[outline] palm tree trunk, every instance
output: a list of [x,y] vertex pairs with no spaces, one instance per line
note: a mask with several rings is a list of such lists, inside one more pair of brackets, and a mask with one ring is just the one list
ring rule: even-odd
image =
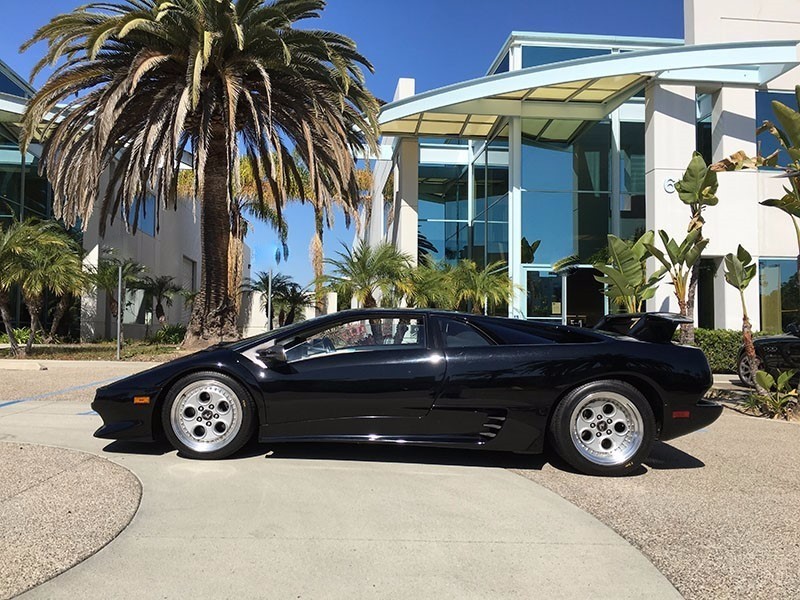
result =
[[183,345],[190,348],[204,347],[221,340],[237,338],[235,306],[228,286],[229,252],[231,235],[230,216],[227,199],[228,191],[228,155],[223,127],[218,125],[213,128],[209,144],[201,216],[202,273],[199,292],[195,301]]
[[24,298],[25,303],[31,318],[30,335],[25,347],[24,352],[25,356],[31,352],[37,330],[42,329],[39,320],[39,315],[42,308],[42,298],[30,297],[28,298]]
[[55,339],[60,323],[69,307],[70,295],[68,294],[63,294],[60,298],[55,310],[49,333],[44,340],[47,344],[53,343]]
[[3,292],[0,292],[0,314],[9,339],[10,348],[13,356],[18,356],[19,352],[19,346],[12,327],[10,310],[7,293]]

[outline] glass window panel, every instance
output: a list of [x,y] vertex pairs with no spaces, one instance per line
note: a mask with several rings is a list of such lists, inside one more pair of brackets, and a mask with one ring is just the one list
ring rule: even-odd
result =
[[468,180],[466,167],[457,165],[426,165],[419,165],[419,202],[418,207],[420,219],[438,219],[467,220],[468,199],[467,190]]
[[522,63],[523,67],[528,67],[542,65],[576,59],[605,55],[611,53],[611,49],[586,48],[553,47],[545,46],[523,46],[522,51]]
[[580,258],[581,262],[590,264],[595,262],[597,253],[607,246],[607,236],[609,232],[610,217],[609,194],[576,193],[576,202],[574,216],[574,233],[575,237],[574,244],[575,252]]
[[507,51],[503,58],[498,65],[494,72],[495,73],[503,73],[509,71],[509,54]]
[[445,348],[450,348],[473,347],[493,345],[491,341],[467,323],[450,319],[443,319],[439,321]]
[[15,82],[4,73],[0,73],[0,92],[20,97],[30,97],[30,93],[21,86]]
[[444,258],[445,234],[445,222],[439,221],[432,222],[428,221],[420,221],[418,227],[418,254],[419,258],[427,256],[434,260],[441,260]]
[[593,125],[579,136],[573,145],[574,161],[573,166],[575,175],[576,189],[590,191],[601,191],[605,192],[610,190],[610,162],[611,128],[610,123],[601,122]]
[[467,224],[450,223],[446,223],[446,229],[448,236],[445,242],[444,258],[447,262],[451,263],[470,258],[470,228]]
[[621,156],[620,154],[622,177],[621,184],[622,192],[630,194],[645,194],[645,130],[644,123],[634,123],[622,122],[620,128],[620,142]]
[[522,196],[522,236],[532,243],[539,239],[540,244],[533,261],[538,264],[551,264],[560,259],[574,254],[576,250],[574,245],[573,196],[571,192],[554,193],[550,192],[524,192]]
[[[793,109],[797,109],[797,102],[794,94],[790,93],[786,93],[762,91],[756,91],[756,125],[759,126],[766,120],[775,123],[777,120],[772,109],[772,100],[778,101]],[[758,142],[761,156],[768,156],[781,148],[779,142],[770,133],[766,132],[758,136]],[[780,154],[779,164],[787,164],[790,160],[786,152],[782,150]]]
[[562,303],[562,279],[560,275],[544,271],[526,271],[527,293],[527,318],[556,318],[561,316],[563,310]]
[[800,294],[798,290],[797,264],[795,260],[788,259],[784,260],[759,260],[759,276],[761,315],[761,330],[776,333],[785,330],[787,324],[800,320]]
[[291,361],[338,352],[371,351],[390,349],[397,349],[401,347],[419,347],[425,345],[424,326],[423,320],[418,318],[385,318],[383,319],[360,319],[336,325],[313,335],[287,350],[287,359]]

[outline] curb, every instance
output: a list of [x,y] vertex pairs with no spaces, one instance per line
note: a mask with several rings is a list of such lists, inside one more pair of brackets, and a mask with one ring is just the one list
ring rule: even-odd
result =
[[0,359],[0,370],[36,371],[47,370],[47,368],[37,362],[28,360],[4,359]]

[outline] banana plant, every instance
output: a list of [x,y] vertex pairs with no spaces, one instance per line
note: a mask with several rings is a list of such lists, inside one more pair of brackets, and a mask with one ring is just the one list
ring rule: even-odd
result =
[[[742,308],[742,338],[746,358],[752,373],[757,371],[757,359],[752,336],[752,326],[749,318],[744,292],[756,275],[757,269],[750,253],[739,244],[736,254],[730,253],[724,257],[725,281],[739,291]],[[764,390],[759,389],[759,394]]]
[[751,399],[750,406],[771,418],[779,417],[788,419],[792,412],[796,411],[798,406],[798,390],[792,386],[791,382],[797,373],[796,369],[779,372],[777,379],[765,371],[756,371],[755,378],[758,387],[764,390],[764,394],[757,394]]
[[[717,172],[706,164],[700,152],[694,152],[681,180],[675,184],[675,188],[678,193],[679,199],[690,208],[690,219],[687,232],[699,231],[698,241],[703,240],[702,229],[705,222],[704,216],[705,208],[718,205],[719,199],[716,195],[718,188]],[[693,316],[697,284],[699,276],[699,260],[691,268],[689,283],[687,290],[685,314]],[[688,344],[694,344],[694,323],[681,327],[681,343]]]
[[631,313],[641,312],[645,301],[655,295],[656,287],[667,270],[662,267],[650,276],[647,275],[646,262],[649,255],[646,245],[652,245],[654,240],[654,231],[647,231],[638,240],[632,241],[623,240],[611,234],[608,235],[609,264],[599,263],[592,266],[603,274],[602,276],[595,275],[595,279],[605,286],[603,293],[616,304],[624,307],[625,311]]
[[687,295],[689,278],[694,265],[698,263],[704,249],[709,243],[709,239],[701,239],[701,233],[700,229],[691,230],[680,244],[663,230],[658,232],[667,254],[658,249],[654,244],[645,244],[648,252],[662,264],[670,276],[681,314],[687,317]]

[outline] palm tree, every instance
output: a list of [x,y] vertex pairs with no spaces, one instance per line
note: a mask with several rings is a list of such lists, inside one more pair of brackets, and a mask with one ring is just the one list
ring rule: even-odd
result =
[[137,287],[144,291],[146,302],[149,307],[155,302],[155,314],[160,324],[164,325],[167,321],[164,306],[171,307],[173,304],[173,297],[177,294],[181,292],[183,288],[174,282],[174,277],[170,276],[159,276],[154,278],[149,276],[145,276],[138,282]]
[[275,302],[279,312],[279,326],[289,325],[303,318],[303,309],[314,304],[315,295],[308,287],[304,288],[295,282],[291,282],[279,291],[275,298]]
[[453,284],[452,280],[453,270],[449,263],[434,261],[427,256],[423,256],[421,261],[417,267],[409,271],[407,284],[405,286],[405,297],[408,305],[423,308],[442,308],[453,309],[457,306],[456,296],[453,292]]
[[44,306],[45,291],[50,290],[55,294],[63,297],[71,293],[80,293],[86,281],[79,249],[63,230],[54,224],[39,224],[39,235],[35,237],[35,242],[17,256],[17,260],[13,262],[9,275],[19,285],[23,299],[31,318],[30,335],[23,354],[30,353],[37,330],[43,330],[39,318]]
[[339,259],[325,259],[324,263],[332,267],[332,273],[323,276],[320,280],[344,298],[355,298],[358,303],[366,308],[378,307],[377,293],[384,297],[397,297],[398,286],[402,285],[411,266],[411,257],[395,248],[392,244],[385,243],[372,247],[362,241],[353,251],[345,245],[343,252],[337,252]]
[[34,221],[30,219],[22,222],[14,220],[4,229],[0,230],[0,283],[0,314],[2,318],[4,327],[8,336],[12,354],[15,356],[19,354],[19,346],[12,327],[9,294],[11,287],[17,283],[17,278],[20,272],[18,268],[21,256],[30,248],[35,246],[37,238],[41,235],[41,231],[36,225]]
[[[57,65],[48,80],[30,102],[23,120],[23,153],[33,138],[44,138],[40,166],[53,186],[55,213],[69,225],[87,222],[95,204],[99,204],[100,231],[103,235],[108,218],[137,213],[146,193],[155,192],[162,207],[176,206],[178,175],[184,150],[192,150],[196,198],[201,202],[202,264],[201,284],[187,331],[185,345],[198,345],[236,336],[235,294],[228,279],[230,238],[241,187],[240,151],[255,165],[258,202],[266,205],[264,180],[274,197],[277,222],[282,222],[281,208],[293,186],[304,194],[299,168],[306,168],[315,198],[355,198],[359,194],[352,151],[375,147],[377,102],[365,86],[362,67],[372,69],[352,40],[332,32],[295,28],[298,21],[319,16],[325,0],[119,0],[91,3],[53,19],[37,31],[22,49],[44,40],[49,47],[31,75],[48,65]],[[101,198],[100,178],[108,172],[108,182]]]
[[484,313],[484,308],[490,309],[496,306],[510,301],[514,288],[508,273],[508,268],[506,263],[502,261],[493,262],[480,270],[476,263],[470,260],[461,260],[454,268],[451,274],[451,279],[456,300],[458,304],[465,302],[472,304],[472,313],[477,314]]

